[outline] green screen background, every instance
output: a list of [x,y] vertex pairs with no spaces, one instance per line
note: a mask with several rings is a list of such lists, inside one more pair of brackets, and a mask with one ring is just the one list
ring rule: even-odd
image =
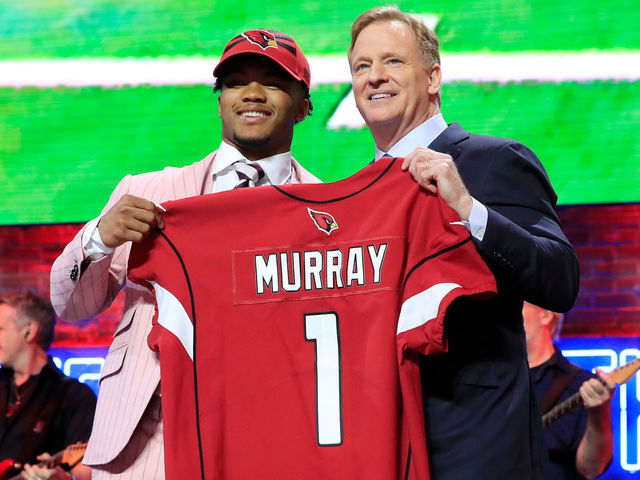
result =
[[[97,216],[117,182],[126,174],[194,163],[219,146],[221,125],[217,116],[217,98],[207,85],[187,86],[0,88],[0,224],[81,222]],[[20,2],[0,0],[0,79],[6,67],[2,60],[89,58],[217,57],[230,37],[252,28],[266,27],[292,34],[308,57],[346,55],[351,21],[376,2],[297,1],[245,2],[133,0],[78,2],[66,0],[28,0]],[[470,132],[515,138],[531,147],[544,163],[562,204],[640,202],[640,82],[611,80],[585,82],[446,83],[442,88],[443,112],[448,122],[457,121]],[[446,55],[452,53],[603,52],[640,51],[640,5],[635,0],[589,1],[530,1],[447,0],[435,2],[397,1],[403,10],[440,16],[437,26],[446,75]],[[317,85],[311,90],[315,113],[297,126],[292,149],[295,157],[324,181],[334,181],[354,173],[372,159],[373,143],[367,129],[329,130],[325,124],[351,86],[346,83]]]

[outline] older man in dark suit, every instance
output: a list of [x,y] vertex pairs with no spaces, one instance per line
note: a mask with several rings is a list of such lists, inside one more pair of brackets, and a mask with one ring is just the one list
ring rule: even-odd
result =
[[356,103],[376,142],[376,159],[383,156],[406,157],[403,165],[427,191],[441,196],[459,215],[473,237],[476,247],[495,275],[498,285],[498,297],[487,301],[460,300],[449,309],[445,329],[449,350],[445,355],[422,359],[423,391],[431,474],[433,480],[512,480],[542,479],[546,459],[542,444],[542,428],[529,376],[525,338],[521,313],[523,299],[558,312],[568,310],[576,299],[579,283],[578,262],[574,251],[563,233],[554,209],[556,197],[544,168],[531,150],[516,141],[470,134],[456,123],[447,125],[440,111],[441,73],[437,38],[418,17],[402,12],[395,7],[378,7],[362,14],[354,21],[349,57]]

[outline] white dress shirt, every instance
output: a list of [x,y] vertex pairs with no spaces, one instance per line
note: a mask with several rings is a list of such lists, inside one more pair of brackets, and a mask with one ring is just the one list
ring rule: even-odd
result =
[[[440,112],[409,132],[397,142],[386,152],[379,149],[376,145],[375,154],[375,160],[377,161],[386,154],[395,157],[405,157],[418,147],[423,146],[427,147],[447,128],[447,124]],[[472,208],[468,222],[463,220],[464,225],[475,238],[482,242],[486,228],[488,217],[487,207],[472,197],[473,203]]]
[[[213,186],[212,193],[217,193],[232,189],[236,186],[238,179],[235,168],[231,165],[237,161],[249,162],[236,148],[223,141],[217,151],[213,168]],[[273,184],[278,185],[288,183],[291,177],[291,151],[279,154],[250,162],[256,163],[262,168],[265,173],[265,178],[259,183],[267,185]]]
[[[223,141],[216,153],[213,169],[209,174],[213,175],[212,194],[233,189],[238,181],[238,177],[232,164],[239,161],[249,162],[235,147]],[[291,151],[252,161],[252,163],[258,163],[265,173],[265,177],[260,183],[266,185],[272,184],[281,185],[289,182],[292,174]],[[83,233],[82,240],[83,247],[92,261],[96,261],[115,250],[104,245],[97,228],[101,216],[88,222]]]

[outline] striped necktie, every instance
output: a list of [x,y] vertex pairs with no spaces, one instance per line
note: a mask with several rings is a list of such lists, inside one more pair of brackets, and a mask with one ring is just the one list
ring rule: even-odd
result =
[[236,171],[238,178],[238,182],[234,188],[234,189],[248,187],[253,187],[260,184],[260,182],[265,176],[264,170],[255,162],[249,162],[237,161],[232,164]]

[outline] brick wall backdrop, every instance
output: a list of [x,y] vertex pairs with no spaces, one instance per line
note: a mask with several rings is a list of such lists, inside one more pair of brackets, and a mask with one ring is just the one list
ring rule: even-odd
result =
[[[618,205],[585,205],[560,207],[558,211],[567,236],[576,248],[581,265],[581,289],[576,305],[566,316],[563,331],[563,336],[640,336],[640,204]],[[58,224],[60,225],[0,226],[0,291],[28,288],[42,295],[49,295],[49,273],[52,262],[80,228],[81,224]],[[59,346],[80,344],[85,345],[109,345],[122,308],[123,298],[122,292],[115,303],[103,314],[96,318],[77,322],[60,321],[56,330],[55,344]]]
[[[0,291],[26,288],[48,298],[49,292],[49,274],[51,266],[64,247],[75,236],[82,224],[58,224],[51,225],[0,226]],[[106,312],[94,319],[86,319],[80,322],[58,321],[55,334],[54,345],[61,346],[84,345],[108,346],[111,342],[111,337],[119,320],[124,300],[124,295],[122,291],[116,301]]]
[[565,233],[576,249],[580,263],[581,273],[581,284],[579,296],[573,309],[566,315],[563,330],[563,336],[640,336],[640,204],[623,204],[619,205],[586,205],[560,207],[558,211]]

